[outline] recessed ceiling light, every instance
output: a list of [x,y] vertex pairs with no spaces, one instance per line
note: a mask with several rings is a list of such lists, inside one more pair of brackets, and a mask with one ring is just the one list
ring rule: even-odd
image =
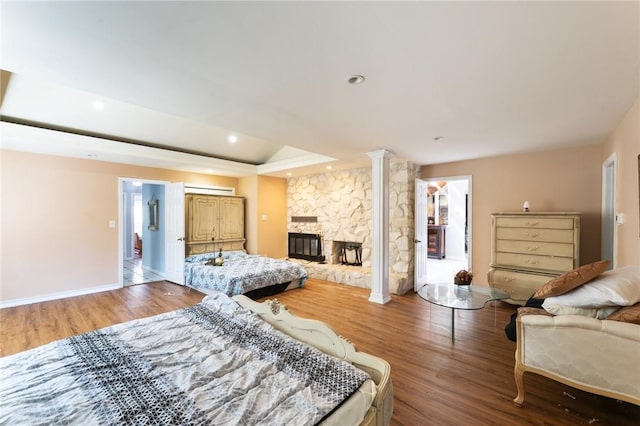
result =
[[353,75],[347,79],[347,81],[349,84],[356,85],[361,84],[365,82],[365,77],[361,75]]
[[292,173],[291,172],[287,172],[286,175],[288,176],[292,176]]
[[326,166],[327,171],[328,170],[331,170],[332,168],[332,166],[328,165],[330,166]]
[[207,169],[207,173],[212,174],[213,174],[214,170],[212,169]]
[[95,109],[99,111],[105,110],[104,109],[104,103],[101,101],[97,100],[92,103],[92,104],[94,108]]
[[233,143],[237,142],[237,136],[233,135],[229,135],[228,137],[228,141],[229,143]]

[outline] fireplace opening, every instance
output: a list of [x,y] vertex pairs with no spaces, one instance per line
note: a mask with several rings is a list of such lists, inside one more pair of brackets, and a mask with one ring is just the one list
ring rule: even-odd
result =
[[333,241],[332,248],[333,259],[336,263],[353,266],[362,266],[362,243],[357,242],[339,241]]
[[289,244],[288,245],[288,257],[291,258],[301,259],[320,262],[325,262],[325,257],[322,251],[322,239],[319,234],[297,233],[290,233],[288,235]]

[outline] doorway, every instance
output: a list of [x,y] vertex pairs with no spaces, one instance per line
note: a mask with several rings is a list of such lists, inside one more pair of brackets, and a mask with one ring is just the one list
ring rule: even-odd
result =
[[603,163],[602,170],[602,203],[601,244],[601,259],[610,261],[609,269],[614,269],[616,265],[615,246],[615,228],[616,224],[615,209],[615,198],[616,184],[615,180],[616,174],[616,154],[614,153]]
[[164,276],[164,238],[159,231],[150,231],[149,224],[148,203],[153,199],[157,200],[164,197],[164,183],[120,178],[120,198],[121,202],[119,214],[121,227],[120,240],[121,244],[120,253],[120,278],[122,287],[163,280]]
[[452,177],[432,178],[426,179],[426,188],[427,230],[427,248],[426,279],[428,283],[445,282],[451,282],[455,274],[462,269],[470,270],[471,262],[471,176],[456,176]]

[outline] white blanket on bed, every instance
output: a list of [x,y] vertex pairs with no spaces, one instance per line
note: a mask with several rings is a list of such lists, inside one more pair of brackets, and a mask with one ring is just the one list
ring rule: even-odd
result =
[[304,425],[317,423],[354,392],[369,376],[349,364],[286,336],[226,296],[219,294],[207,297],[196,306],[118,325],[55,342],[32,350],[0,359],[0,424],[15,425],[88,424],[173,424]]

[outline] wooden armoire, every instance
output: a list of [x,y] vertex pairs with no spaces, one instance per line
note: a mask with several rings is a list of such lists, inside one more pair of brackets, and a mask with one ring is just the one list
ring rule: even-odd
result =
[[185,251],[187,256],[194,254],[213,252],[220,250],[243,250],[245,242],[244,217],[244,197],[195,194],[185,194],[185,225],[186,229],[185,244]]

